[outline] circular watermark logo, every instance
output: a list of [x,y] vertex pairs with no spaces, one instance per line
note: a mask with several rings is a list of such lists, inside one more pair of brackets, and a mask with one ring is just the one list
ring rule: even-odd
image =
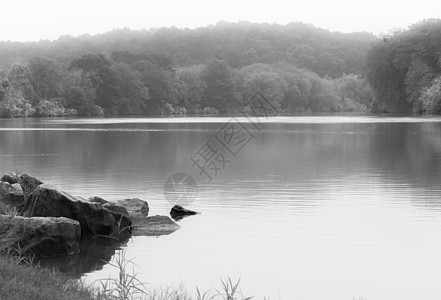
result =
[[183,173],[176,173],[168,177],[164,185],[163,191],[166,200],[172,205],[179,205],[183,206],[188,205],[193,202],[197,195],[198,191],[198,187],[195,179],[191,175],[181,172]]

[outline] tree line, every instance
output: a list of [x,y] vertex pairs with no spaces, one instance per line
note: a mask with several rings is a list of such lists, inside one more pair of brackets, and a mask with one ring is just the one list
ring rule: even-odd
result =
[[441,110],[441,19],[430,19],[414,24],[406,30],[399,30],[382,38],[368,53],[367,60],[367,77],[375,95],[373,106],[373,111],[440,114]]
[[145,115],[201,113],[236,113],[255,91],[260,91],[282,112],[368,111],[375,102],[372,89],[364,78],[366,61],[370,47],[378,40],[372,35],[365,33],[346,34],[331,32],[301,23],[293,23],[285,26],[243,22],[239,23],[224,23],[196,29],[186,29],[168,28],[138,31],[126,29],[118,30],[95,36],[61,37],[57,40],[24,43],[0,42],[0,116],[7,117],[34,116],[59,116],[74,115],[89,116],[112,115]]

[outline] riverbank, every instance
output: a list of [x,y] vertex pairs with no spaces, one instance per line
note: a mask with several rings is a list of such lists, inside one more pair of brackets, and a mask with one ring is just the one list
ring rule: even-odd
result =
[[187,292],[184,286],[180,285],[176,287],[167,287],[157,290],[147,290],[144,284],[137,279],[135,273],[127,273],[127,267],[132,261],[125,259],[125,251],[120,251],[116,257],[113,266],[119,269],[119,278],[102,279],[94,285],[86,285],[82,280],[72,279],[54,269],[49,269],[33,264],[32,260],[9,254],[0,254],[0,300],[7,300],[121,300],[189,300],[193,299],[198,300],[212,299],[223,300],[235,299],[242,300],[249,300],[254,297],[245,297],[241,295],[239,287],[240,280],[235,283],[229,279],[221,282],[221,289],[201,291],[197,288],[193,297]]
[[85,300],[98,299],[95,291],[91,288],[85,286],[78,280],[72,280],[56,271],[36,266],[26,263],[20,258],[2,254],[0,257],[0,299],[5,300],[53,300]]

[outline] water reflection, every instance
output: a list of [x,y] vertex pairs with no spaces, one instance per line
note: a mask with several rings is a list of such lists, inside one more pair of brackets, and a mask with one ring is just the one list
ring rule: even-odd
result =
[[84,274],[100,270],[108,263],[110,262],[116,251],[126,246],[131,236],[127,235],[118,239],[100,237],[92,239],[83,239],[80,243],[80,253],[68,256],[39,259],[36,261],[41,265],[47,267],[54,267],[61,272],[68,275],[73,278],[79,278]]

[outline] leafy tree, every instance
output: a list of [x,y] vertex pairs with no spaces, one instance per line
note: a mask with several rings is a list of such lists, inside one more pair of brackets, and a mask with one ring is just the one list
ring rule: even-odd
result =
[[72,115],[76,115],[78,113],[74,110],[69,110],[64,108],[62,103],[64,99],[60,98],[53,98],[55,99],[47,100],[41,100],[36,107],[36,111],[35,112],[36,116],[43,117],[56,117]]
[[311,97],[309,102],[309,106],[312,111],[325,112],[332,112],[340,110],[340,98],[337,96],[330,83],[326,81],[316,79],[312,81],[311,93]]
[[441,112],[441,77],[437,77],[434,81],[432,86],[424,90],[422,94],[421,99],[422,108],[423,112],[431,114],[440,114]]
[[6,95],[7,90],[9,86],[9,80],[3,75],[1,75],[0,78],[0,102],[4,100]]
[[435,73],[433,69],[418,59],[412,60],[409,67],[405,77],[405,89],[407,96],[407,101],[411,103],[414,111],[419,113],[421,104],[420,99],[424,90],[431,86],[432,81],[435,76]]
[[164,113],[163,109],[166,103],[173,102],[173,83],[173,74],[169,71],[147,60],[142,60],[137,62],[135,68],[140,74],[140,79],[144,85],[148,88],[149,94],[149,101],[146,110],[149,113],[155,113],[153,114]]
[[405,74],[393,65],[394,52],[390,45],[390,42],[386,40],[375,46],[368,55],[368,79],[374,91],[377,100],[373,105],[374,111],[391,111],[395,112],[402,111],[409,111],[410,107],[409,103],[405,101],[406,97],[404,80]]
[[23,117],[30,116],[34,114],[35,110],[28,100],[24,99],[22,91],[12,88],[6,87],[4,95],[2,101],[0,101],[0,117]]
[[288,88],[288,83],[276,72],[272,66],[261,64],[244,67],[241,71],[242,75],[244,76],[242,89],[242,93],[244,100],[249,99],[254,94],[259,91],[279,109],[281,108]]
[[112,63],[101,54],[87,54],[77,59],[73,59],[70,65],[70,69],[79,69],[86,73],[96,91],[96,96],[95,103],[103,108],[104,108],[106,114],[111,115],[117,113],[116,105],[120,97],[120,90],[117,88],[118,82],[117,76],[115,72],[111,67]]
[[118,87],[119,81],[116,73],[113,69],[108,66],[104,66],[98,70],[94,78],[96,90],[96,99],[95,103],[103,108],[104,108],[106,114],[113,115],[118,113],[118,107],[117,109],[118,102],[121,98],[121,91]]
[[116,77],[116,84],[118,91],[119,98],[115,104],[115,108],[118,114],[140,114],[145,111],[149,100],[149,89],[143,84],[140,72],[132,70],[128,64],[122,63],[114,63],[111,68]]
[[77,58],[73,59],[70,65],[70,68],[75,69],[80,69],[87,73],[95,74],[100,70],[106,67],[110,67],[111,63],[103,54],[86,54],[81,57],[82,58]]
[[441,19],[432,19],[417,23],[405,30],[398,31],[386,37],[371,49],[368,55],[368,78],[376,96],[374,107],[392,111],[419,112],[420,110],[433,112],[438,110],[434,105],[437,92],[437,84],[432,80],[441,74],[440,58],[441,54]]
[[62,71],[57,63],[53,60],[47,58],[41,57],[35,57],[29,60],[28,66],[32,75],[33,81],[32,81],[34,90],[37,95],[39,99],[49,99],[53,98],[58,97],[62,94],[63,86],[63,79],[61,75]]
[[215,107],[218,111],[223,112],[231,113],[238,104],[238,97],[236,93],[233,77],[232,70],[224,60],[214,59],[209,61],[202,71],[201,77],[206,87],[204,95],[204,102],[206,107]]
[[22,94],[23,98],[34,103],[39,100],[34,90],[33,85],[34,79],[31,71],[27,66],[22,64],[16,63],[10,69],[7,76],[10,88],[18,91]]
[[351,103],[363,105],[365,108],[370,107],[374,100],[372,90],[366,81],[359,75],[353,74],[348,74],[334,80],[335,88],[337,92],[337,95],[343,99],[345,99],[346,103]]
[[180,105],[186,107],[192,112],[200,112],[203,107],[202,101],[205,89],[205,84],[202,82],[201,77],[202,70],[204,66],[202,65],[198,65],[196,66],[182,67],[177,70],[177,75],[179,79],[183,82],[184,86],[183,96],[185,96],[183,99],[183,103]]
[[[105,113],[102,108],[94,104],[91,97],[88,93],[87,89],[82,88],[77,86],[73,86],[67,91],[65,96],[66,100],[66,108],[70,109],[74,109],[78,115],[83,116],[101,116]],[[88,92],[91,93],[91,91]]]

